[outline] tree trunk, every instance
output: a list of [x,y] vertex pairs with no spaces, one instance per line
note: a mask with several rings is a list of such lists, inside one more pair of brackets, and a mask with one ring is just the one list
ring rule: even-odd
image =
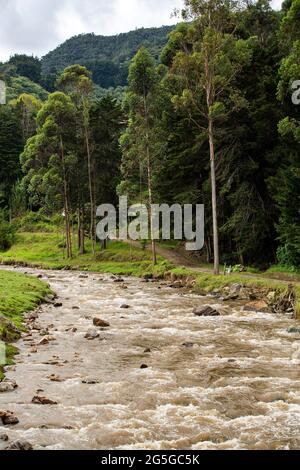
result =
[[94,194],[93,187],[92,168],[92,164],[90,144],[88,132],[88,127],[86,122],[87,118],[86,113],[86,109],[84,112],[84,129],[86,145],[87,156],[88,168],[88,178],[89,186],[90,206],[91,207],[90,214],[90,234],[92,246],[92,253],[94,257],[96,253],[96,243],[95,234],[96,230],[95,223],[96,218],[95,217],[95,209]]
[[149,212],[150,216],[150,226],[151,236],[152,254],[153,264],[156,265],[157,263],[156,247],[156,243],[154,237],[153,217],[152,208],[153,201],[152,184],[152,172],[150,152],[149,143],[149,136],[148,113],[148,109],[146,99],[144,96],[145,121],[146,119],[146,152],[147,164],[148,186]]
[[211,118],[209,118],[209,135],[210,157],[211,176],[212,196],[212,205],[213,227],[213,235],[214,257],[214,274],[218,276],[220,272],[219,263],[219,242],[218,229],[217,206],[217,197],[216,184],[215,161],[215,153],[213,133],[213,124]]
[[85,243],[84,224],[84,210],[81,205],[80,205],[78,209],[78,248],[80,255],[86,254],[85,253]]
[[63,173],[63,196],[64,202],[65,222],[66,238],[67,258],[71,258],[72,256],[72,241],[70,223],[69,203],[68,194],[68,187],[67,180],[65,163],[64,148],[63,144],[62,137],[60,137],[61,153],[61,157]]
[[214,274],[217,275],[220,273],[219,264],[219,244],[218,229],[217,206],[216,176],[215,167],[215,156],[214,135],[214,131],[213,120],[210,114],[211,110],[211,107],[214,103],[214,90],[213,83],[212,74],[209,63],[209,58],[207,54],[205,57],[206,97],[207,102],[208,124],[208,134],[209,138],[210,158],[211,178],[212,194],[212,206],[213,228],[213,237],[214,259]]

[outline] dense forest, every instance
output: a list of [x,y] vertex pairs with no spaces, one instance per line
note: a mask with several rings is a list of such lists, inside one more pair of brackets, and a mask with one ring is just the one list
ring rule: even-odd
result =
[[[16,56],[0,66],[0,77],[7,82],[8,102],[0,107],[0,196],[1,218],[0,243],[4,249],[12,238],[8,221],[17,223],[27,213],[59,217],[64,212],[67,255],[71,257],[75,248],[72,239],[72,228],[77,224],[80,253],[84,253],[87,233],[96,252],[95,207],[103,202],[117,204],[117,195],[127,194],[132,202],[163,203],[205,203],[205,250],[196,255],[208,262],[215,262],[215,273],[220,261],[266,267],[275,263],[296,268],[300,268],[300,107],[292,102],[292,84],[300,78],[300,0],[285,0],[281,12],[273,11],[268,0],[240,3],[222,0],[186,0],[182,18],[176,27],[137,31],[112,38],[90,35],[79,36],[71,39],[41,60],[32,57]],[[126,86],[125,92],[118,95],[122,102],[110,93],[103,93],[103,88]],[[153,241],[153,255],[155,263],[155,245]]]
[[174,28],[167,26],[159,28],[143,28],[127,33],[120,34],[115,36],[98,36],[94,34],[84,34],[71,38],[54,50],[50,52],[42,58],[42,74],[47,76],[52,73],[56,74],[68,66],[74,64],[79,64],[86,67],[92,72],[92,76],[94,83],[106,89],[111,87],[116,88],[118,85],[123,87],[127,85],[128,70],[130,61],[136,53],[142,44],[147,48],[158,63],[161,51],[167,42],[167,35]]

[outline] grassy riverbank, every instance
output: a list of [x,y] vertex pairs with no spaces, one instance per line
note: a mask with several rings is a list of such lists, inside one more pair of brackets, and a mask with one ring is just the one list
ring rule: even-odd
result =
[[271,273],[254,273],[250,271],[243,273],[234,273],[229,276],[214,276],[210,270],[210,266],[206,265],[188,267],[184,267],[183,258],[171,256],[171,247],[163,246],[168,251],[162,251],[158,257],[158,265],[153,267],[151,259],[151,253],[135,244],[130,244],[117,241],[111,242],[106,250],[99,250],[95,258],[91,257],[90,243],[86,244],[87,253],[81,257],[74,248],[74,257],[70,260],[66,259],[62,246],[60,234],[56,233],[36,232],[19,233],[16,244],[8,251],[0,254],[0,262],[12,264],[23,264],[48,269],[65,269],[118,274],[141,277],[151,275],[162,277],[168,275],[182,280],[186,279],[192,282],[196,290],[207,292],[233,284],[239,284],[260,289],[265,292],[269,290],[284,293],[287,289],[290,281],[295,285],[296,301],[296,312],[300,316],[300,278],[298,274],[278,272],[274,269]]
[[65,269],[118,274],[129,275],[141,277],[147,274],[159,274],[172,267],[171,264],[159,256],[157,266],[153,269],[151,253],[141,248],[117,241],[109,242],[109,246],[106,250],[98,251],[95,258],[92,259],[90,243],[86,241],[86,254],[80,256],[74,247],[74,255],[72,259],[66,259],[64,250],[61,246],[61,236],[54,233],[37,233],[18,233],[16,244],[8,251],[0,254],[0,262],[5,263],[14,264],[26,263],[31,266],[48,269]]
[[[12,344],[14,340],[18,339],[20,333],[23,329],[23,314],[34,309],[40,304],[42,300],[49,291],[48,285],[36,278],[23,275],[18,273],[3,271],[0,270],[0,341],[6,342],[6,350],[7,364],[12,363],[12,358],[16,351],[15,347]],[[0,381],[3,377],[0,363]],[[13,327],[8,323],[11,322]]]

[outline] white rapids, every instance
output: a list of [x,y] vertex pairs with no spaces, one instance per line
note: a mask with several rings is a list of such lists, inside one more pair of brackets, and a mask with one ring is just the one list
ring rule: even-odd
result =
[[[0,427],[0,434],[7,434],[10,440],[27,440],[37,449],[290,449],[300,449],[300,334],[287,332],[289,328],[300,323],[285,316],[244,312],[240,306],[229,304],[221,304],[211,298],[197,296],[185,290],[173,290],[163,283],[124,278],[125,282],[117,283],[108,275],[27,270],[29,274],[42,274],[63,304],[60,308],[45,304],[39,309],[38,328],[48,329],[53,341],[43,345],[37,345],[43,338],[38,330],[32,331],[31,336],[25,336],[17,343],[21,353],[16,358],[16,366],[8,367],[5,376],[16,381],[19,387],[14,391],[0,394],[0,410],[11,410],[19,419],[19,425]],[[94,316],[110,323],[110,328],[99,331],[100,337],[89,341],[84,337],[89,329],[95,329],[93,321]],[[219,317],[195,317],[193,308],[200,305],[213,305],[223,314]],[[57,405],[41,405],[32,403],[33,396],[40,396],[55,401]],[[127,304],[131,308],[121,309],[121,304]],[[58,381],[49,380],[52,375]]]

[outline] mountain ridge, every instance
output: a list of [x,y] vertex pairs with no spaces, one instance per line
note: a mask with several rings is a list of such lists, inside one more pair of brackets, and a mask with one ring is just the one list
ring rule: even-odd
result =
[[174,29],[175,25],[172,26],[164,26],[157,28],[141,28],[125,33],[109,36],[98,35],[91,33],[77,35],[70,38],[53,50],[49,52],[41,58],[42,70],[42,75],[56,74],[61,71],[66,67],[75,63],[85,66],[92,72],[94,82],[104,88],[123,86],[127,84],[128,69],[130,61],[141,45],[147,46],[156,61],[159,61],[160,52],[167,42],[169,33]]

